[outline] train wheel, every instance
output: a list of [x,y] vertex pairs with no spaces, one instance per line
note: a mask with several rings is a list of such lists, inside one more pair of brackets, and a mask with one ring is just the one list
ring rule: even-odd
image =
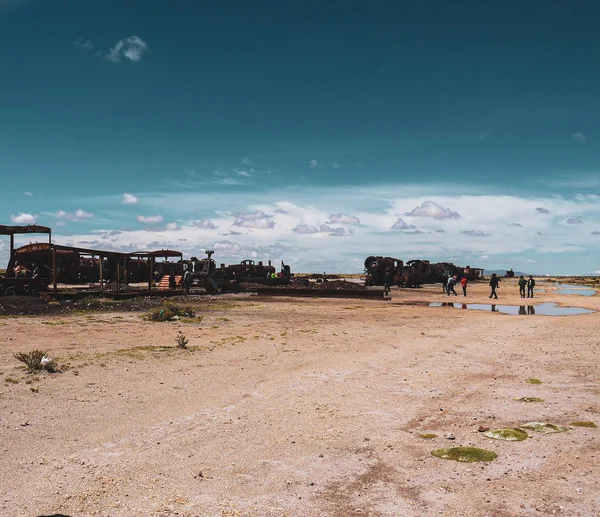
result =
[[16,294],[16,290],[14,286],[13,286],[6,288],[4,291],[4,296],[15,296]]

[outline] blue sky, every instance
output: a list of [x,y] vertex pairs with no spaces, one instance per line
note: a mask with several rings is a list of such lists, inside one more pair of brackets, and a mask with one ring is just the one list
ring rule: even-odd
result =
[[[190,256],[214,247],[218,263],[250,258],[284,260],[296,271],[360,272],[366,255],[390,255],[403,259],[423,258],[491,269],[508,268],[543,274],[588,274],[600,270],[600,84],[598,19],[600,6],[597,2],[519,1],[291,1],[164,2],[0,0],[0,224],[37,223],[52,226],[57,243],[121,250],[175,248]],[[1,240],[0,261],[6,263],[8,242]]]

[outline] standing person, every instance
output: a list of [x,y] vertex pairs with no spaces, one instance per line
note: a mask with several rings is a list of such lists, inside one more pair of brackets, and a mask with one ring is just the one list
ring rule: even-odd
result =
[[23,273],[22,268],[18,261],[16,261],[13,269],[14,275],[15,278],[21,277]]
[[184,291],[186,295],[188,295],[190,290],[190,286],[191,286],[193,280],[191,271],[188,269],[184,272],[183,279]]
[[525,280],[523,275],[522,274],[519,278],[518,282],[520,295],[521,298],[525,298],[526,296],[525,292],[525,288],[527,284],[527,280]]
[[447,286],[447,294],[449,297],[451,292],[454,293],[455,296],[457,296],[457,294],[454,288],[454,285],[456,281],[455,277],[450,276],[448,279]]
[[529,297],[533,298],[534,294],[535,280],[531,275],[527,281],[527,297]]
[[172,270],[169,274],[169,288],[170,290],[174,290],[176,289],[176,285],[175,276],[173,271]]
[[445,295],[447,291],[446,287],[447,288],[448,277],[444,272],[441,277],[442,287],[442,291]]
[[466,298],[467,295],[467,288],[468,280],[466,276],[463,276],[460,281],[462,286],[463,294]]
[[496,273],[493,273],[490,279],[489,286],[490,284],[491,289],[491,293],[489,297],[490,298],[494,297],[496,299],[498,298],[496,292],[496,290],[499,286],[500,279],[497,277]]
[[390,287],[392,283],[392,276],[391,272],[389,268],[387,268],[384,275],[384,287]]

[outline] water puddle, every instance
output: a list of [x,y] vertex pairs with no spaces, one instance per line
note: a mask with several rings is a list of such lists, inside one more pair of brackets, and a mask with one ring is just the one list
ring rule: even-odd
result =
[[459,309],[486,311],[496,312],[504,314],[515,315],[538,315],[561,316],[587,314],[595,312],[594,310],[577,307],[560,307],[555,303],[544,303],[536,305],[524,305],[518,306],[490,304],[468,304],[445,302],[430,302],[429,307],[451,307]]
[[585,289],[582,288],[578,289],[560,289],[557,291],[559,294],[572,295],[593,296],[596,294],[596,290],[592,289]]

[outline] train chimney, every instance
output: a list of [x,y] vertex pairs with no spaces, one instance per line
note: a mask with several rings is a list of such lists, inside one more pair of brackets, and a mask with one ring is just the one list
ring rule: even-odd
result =
[[271,260],[268,261],[268,262],[269,267],[270,266],[272,265]]
[[261,261],[259,261],[258,265],[261,266],[263,266],[263,262]]

